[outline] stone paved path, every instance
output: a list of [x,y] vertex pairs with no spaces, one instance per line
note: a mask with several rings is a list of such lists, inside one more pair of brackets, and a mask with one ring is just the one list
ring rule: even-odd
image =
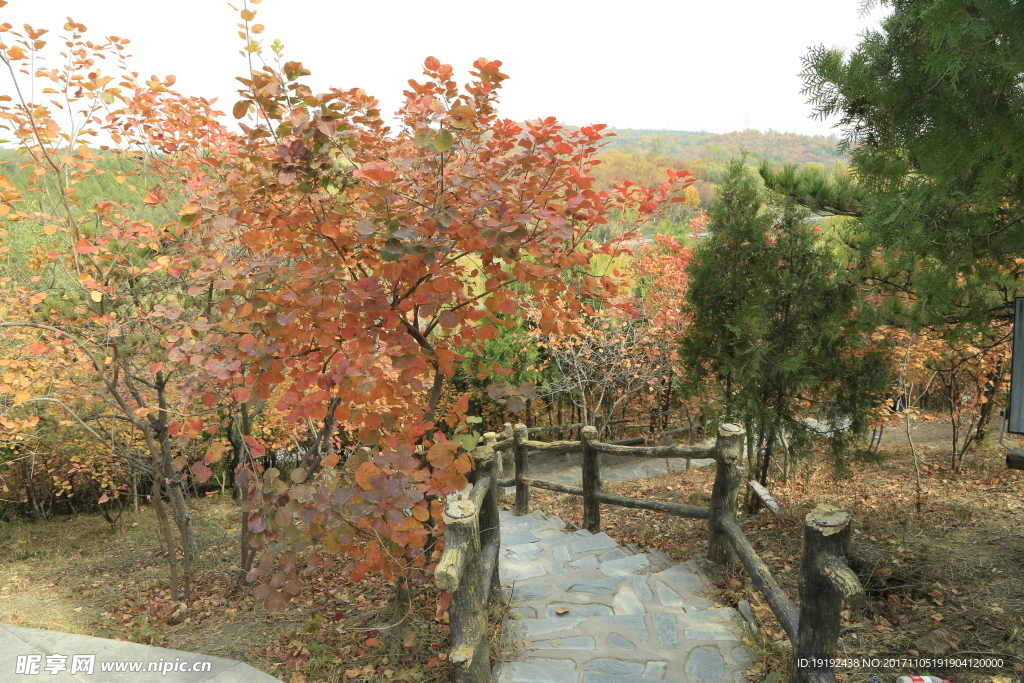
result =
[[637,553],[621,547],[605,533],[592,534],[585,530],[572,531],[560,518],[537,512],[518,518],[505,510],[501,514],[502,549],[498,566],[503,586],[512,599],[512,617],[505,622],[506,644],[516,649],[511,661],[498,665],[496,680],[500,683],[642,683],[664,681],[703,683],[739,683],[742,671],[752,658],[739,643],[742,626],[737,611],[730,607],[720,607],[702,594],[707,588],[692,561],[681,565],[659,552]]
[[[601,467],[602,480],[608,482],[620,482],[653,477],[686,469],[688,460],[681,458],[649,459],[618,456],[602,456]],[[553,455],[535,455],[530,458],[530,477],[568,485],[579,484],[581,480],[581,453]],[[706,466],[714,463],[714,459],[695,459],[690,462],[690,468]],[[508,474],[514,471],[509,455],[506,455],[505,473]]]
[[[51,631],[32,629],[0,624],[0,683],[28,683],[32,681],[44,681],[55,683],[276,683],[278,679],[239,662],[195,653],[153,647],[141,644]],[[76,655],[95,656],[90,667],[87,660],[75,659]],[[116,670],[103,672],[104,665]],[[185,671],[198,665],[198,671]],[[149,670],[151,662],[154,670]]]

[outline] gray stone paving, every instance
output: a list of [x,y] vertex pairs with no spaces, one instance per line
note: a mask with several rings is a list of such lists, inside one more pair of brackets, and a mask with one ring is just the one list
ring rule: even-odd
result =
[[[602,456],[601,471],[602,481],[613,482],[621,482],[654,477],[686,469],[688,460],[681,458],[649,459],[617,456]],[[567,485],[578,485],[581,481],[581,453],[570,453],[559,455],[536,455],[530,458],[530,476],[541,479]],[[713,465],[713,459],[696,459],[689,462],[691,468]],[[505,474],[514,471],[509,455],[505,454]],[[513,492],[515,487],[507,487],[506,492]]]
[[33,681],[62,683],[277,683],[278,679],[239,662],[195,653],[153,647],[141,644],[51,631],[32,629],[0,624],[0,683],[26,683]]
[[738,683],[752,656],[739,642],[743,626],[739,613],[731,607],[719,607],[704,594],[707,587],[693,562],[674,565],[661,553],[638,553],[620,546],[605,533],[592,534],[586,530],[568,531],[562,519],[539,512],[517,518],[505,510],[501,513],[502,547],[498,565],[504,591],[512,596],[511,618],[505,621],[506,645],[515,651],[510,660],[497,665],[495,680],[499,683],[646,683],[656,681],[707,683]]

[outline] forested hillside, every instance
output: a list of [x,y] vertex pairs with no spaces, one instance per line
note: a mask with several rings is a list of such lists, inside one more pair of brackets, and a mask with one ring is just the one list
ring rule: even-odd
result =
[[834,137],[800,135],[771,130],[764,132],[749,129],[721,134],[704,132],[622,129],[611,128],[615,135],[605,147],[606,151],[616,149],[625,152],[690,160],[704,159],[721,163],[745,151],[754,159],[780,163],[802,165],[815,162],[829,166],[838,161],[848,162],[850,156],[840,154],[835,150],[839,140]]
[[[842,173],[849,157],[836,152],[838,138],[749,130],[720,134],[701,132],[620,129],[612,128],[613,136],[608,138],[598,158],[602,163],[593,170],[600,189],[610,190],[617,181],[628,181],[650,187],[664,181],[667,170],[692,172],[697,182],[686,189],[686,203],[672,207],[649,231],[670,234],[685,238],[690,232],[690,222],[712,203],[716,196],[715,188],[725,175],[729,162],[745,154],[745,163],[753,169],[765,161],[774,165],[787,164],[802,168],[813,165],[826,176],[831,177],[837,171]],[[620,231],[614,221],[601,232],[604,239]]]

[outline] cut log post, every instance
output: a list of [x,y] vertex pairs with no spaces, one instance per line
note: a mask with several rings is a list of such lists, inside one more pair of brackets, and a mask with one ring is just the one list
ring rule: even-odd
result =
[[801,660],[835,658],[840,630],[840,612],[844,606],[861,607],[865,602],[864,590],[856,575],[846,563],[850,537],[850,515],[834,506],[822,504],[806,516],[803,551],[801,561],[799,587],[801,603],[794,655],[797,661],[790,683],[819,683],[823,681],[836,681],[832,668],[799,666]]
[[592,426],[586,426],[581,433],[582,461],[583,516],[583,528],[593,533],[600,532],[600,504],[595,495],[601,488],[600,468],[600,455],[592,443],[597,440],[598,433],[596,428]]
[[449,661],[453,664],[455,683],[490,683],[490,666],[487,639],[487,599],[482,578],[478,509],[470,500],[459,500],[448,503],[443,514],[445,529],[445,549],[435,572],[435,580],[438,587],[453,593],[449,609],[451,632],[451,645]]
[[731,543],[723,527],[723,522],[727,520],[735,522],[737,502],[741,479],[741,469],[739,465],[744,441],[745,431],[740,425],[726,423],[720,425],[715,454],[717,468],[710,504],[708,562],[717,568],[726,569],[735,566],[737,559]]
[[514,515],[519,516],[529,514],[529,486],[522,480],[529,476],[528,465],[528,451],[525,443],[528,438],[528,430],[526,425],[519,423],[513,429],[513,436],[514,444],[513,448],[515,475],[515,494]]

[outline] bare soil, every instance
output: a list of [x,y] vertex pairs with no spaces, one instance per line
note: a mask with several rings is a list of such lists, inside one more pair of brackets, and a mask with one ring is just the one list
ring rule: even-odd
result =
[[[194,567],[192,596],[185,602],[170,599],[166,565],[157,542],[152,511],[144,508],[137,514],[129,510],[112,530],[99,515],[81,515],[34,524],[28,521],[0,525],[0,547],[11,550],[0,558],[0,622],[21,626],[120,639],[243,661],[289,683],[339,683],[343,681],[443,681],[452,677],[447,658],[449,631],[445,614],[437,615],[438,592],[427,582],[414,586],[415,598],[411,614],[400,626],[401,647],[392,653],[386,632],[393,612],[394,583],[371,577],[355,585],[342,572],[343,564],[310,577],[305,592],[280,611],[270,615],[252,595],[252,587],[238,587],[233,576],[238,564],[237,505],[229,500],[209,499],[191,503],[203,550]],[[500,623],[499,604],[493,618]]]

